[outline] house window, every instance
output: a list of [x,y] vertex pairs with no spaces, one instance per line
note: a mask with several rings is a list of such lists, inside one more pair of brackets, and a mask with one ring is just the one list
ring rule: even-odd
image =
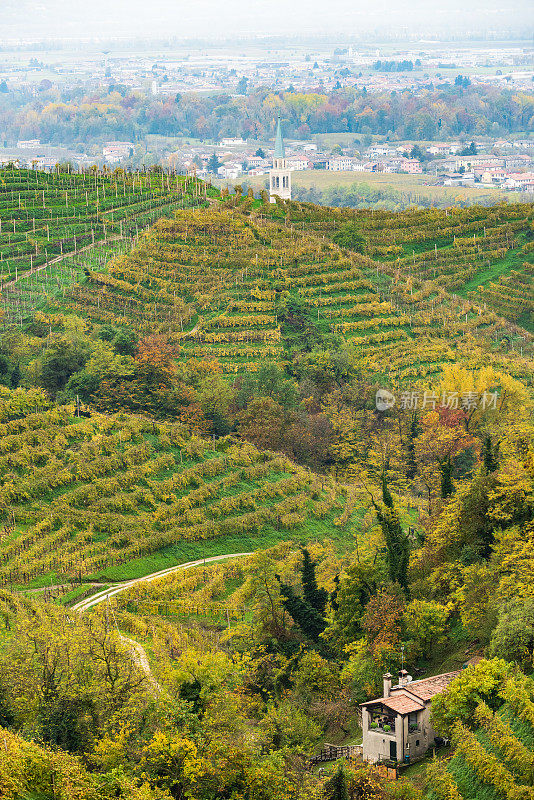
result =
[[416,740],[416,747],[418,747],[420,743],[420,740]]

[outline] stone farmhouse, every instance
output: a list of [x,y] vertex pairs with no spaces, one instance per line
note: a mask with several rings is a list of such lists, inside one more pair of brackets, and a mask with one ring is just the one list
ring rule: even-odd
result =
[[364,760],[371,762],[393,761],[398,762],[412,761],[422,757],[434,743],[437,735],[431,724],[430,717],[432,699],[446,689],[449,684],[459,673],[458,671],[445,673],[428,678],[414,681],[405,669],[399,672],[399,684],[392,687],[392,674],[386,673],[383,677],[383,697],[361,704],[363,737],[362,750]]

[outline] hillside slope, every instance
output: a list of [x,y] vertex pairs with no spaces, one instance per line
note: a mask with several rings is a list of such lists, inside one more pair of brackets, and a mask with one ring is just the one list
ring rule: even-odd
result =
[[[110,574],[109,567],[130,562],[125,578],[203,555],[251,550],[263,540],[324,534],[344,507],[343,491],[329,479],[319,478],[289,461],[286,457],[225,438],[213,443],[190,436],[184,426],[125,415],[77,417],[74,406],[50,407],[43,393],[5,392],[0,404],[4,421],[0,426],[0,506],[3,524],[0,542],[0,583],[14,585],[80,580],[92,574]],[[150,561],[151,554],[170,547],[166,559]],[[199,542],[208,543],[199,551]]]
[[155,171],[148,173],[126,173],[123,169],[102,173],[92,171],[80,174],[56,169],[53,173],[5,168],[0,170],[0,281],[4,322],[18,321],[41,304],[46,296],[79,280],[85,268],[102,264],[114,254],[128,251],[139,232],[160,218],[172,215],[177,210],[206,203],[208,197],[219,193],[195,179]]
[[[310,322],[319,336],[339,335],[356,350],[367,371],[401,383],[438,375],[448,361],[483,364],[489,350],[497,362],[519,377],[528,375],[528,364],[520,359],[532,351],[529,316],[531,312],[532,250],[525,254],[525,266],[504,276],[507,285],[484,283],[464,297],[457,294],[492,264],[520,251],[531,230],[532,206],[500,206],[493,209],[471,209],[450,213],[431,211],[398,214],[353,212],[291,204],[283,209],[232,203],[215,208],[177,213],[174,219],[157,221],[131,254],[113,258],[104,270],[88,270],[86,280],[51,302],[43,319],[54,328],[64,313],[79,315],[94,325],[129,325],[141,335],[158,332],[173,341],[179,360],[216,358],[227,375],[256,371],[263,360],[285,361],[287,344],[282,315],[288,298],[298,298],[305,306]],[[356,224],[366,239],[365,255],[338,246],[333,240],[345,224]],[[524,329],[515,324],[524,319]]]
[[428,769],[429,788],[425,796],[431,800],[507,800],[511,798],[532,798],[534,794],[532,785],[534,764],[534,705],[532,701],[532,683],[523,677],[518,676],[508,681],[503,694],[506,699],[494,698],[499,709],[495,712],[484,702],[480,703],[475,710],[471,730],[457,721],[453,733],[454,754],[449,761],[436,761]]

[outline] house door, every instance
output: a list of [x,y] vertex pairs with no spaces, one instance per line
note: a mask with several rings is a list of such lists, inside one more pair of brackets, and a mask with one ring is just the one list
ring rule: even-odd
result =
[[390,758],[393,762],[397,760],[397,745],[396,741],[390,741]]

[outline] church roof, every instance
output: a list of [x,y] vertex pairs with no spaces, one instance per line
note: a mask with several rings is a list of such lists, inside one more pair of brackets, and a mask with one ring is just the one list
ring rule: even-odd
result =
[[282,135],[281,122],[280,115],[278,115],[278,119],[276,135],[275,144],[274,154],[274,158],[285,158],[285,151],[283,139]]

